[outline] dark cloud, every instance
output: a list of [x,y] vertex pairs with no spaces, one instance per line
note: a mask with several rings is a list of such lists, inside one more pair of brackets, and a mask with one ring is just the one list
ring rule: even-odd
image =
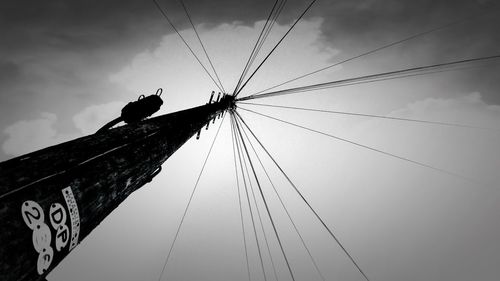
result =
[[[110,0],[106,1],[66,1],[59,0],[47,2],[33,1],[29,3],[15,1],[3,1],[0,13],[0,20],[1,28],[8,32],[7,36],[14,39],[12,46],[20,44],[19,39],[27,39],[26,44],[35,43],[29,38],[38,36],[46,39],[38,43],[63,47],[63,46],[78,47],[82,44],[86,47],[112,44],[118,40],[130,41],[135,38],[146,36],[153,38],[162,34],[172,32],[152,1],[131,0],[125,1]],[[251,23],[266,16],[268,8],[273,4],[268,1],[240,1],[236,3],[232,1],[210,1],[185,1],[191,11],[195,20],[199,23],[213,24],[236,21]],[[158,1],[179,28],[189,25],[177,1]]]
[[[498,54],[498,47],[500,43],[500,35],[497,31],[497,27],[500,23],[499,6],[492,1],[476,1],[460,0],[456,1],[442,0],[405,1],[388,0],[375,1],[356,0],[352,1],[331,1],[319,4],[321,11],[315,11],[324,16],[325,22],[323,26],[324,40],[344,51],[344,56],[348,57],[409,36],[454,22],[459,23],[391,48],[369,58],[382,58],[373,64],[381,69],[395,69],[407,66],[414,66]],[[500,104],[500,95],[496,92],[500,85],[496,75],[500,70],[499,66],[491,66],[457,74],[456,84],[450,87],[462,92],[481,91],[487,102],[496,104]],[[360,60],[360,64],[355,64],[357,68],[363,69],[363,62],[369,66],[373,61]]]
[[[172,33],[171,29],[161,16],[152,1],[133,0],[83,1],[33,1],[23,2],[8,0],[0,3],[0,30],[4,39],[0,51],[19,68],[24,68],[29,60],[38,60],[47,55],[66,54],[86,60],[96,60],[95,68],[119,69],[135,54],[145,49],[153,47],[165,33]],[[400,1],[392,0],[358,0],[326,1],[318,0],[305,17],[324,17],[323,32],[325,41],[344,51],[346,55],[371,48],[437,26],[496,8],[493,1],[447,0]],[[499,21],[496,12],[488,15],[475,18],[461,24],[403,45],[407,48],[396,54],[411,57],[413,51],[424,48],[427,61],[454,59],[461,57],[493,53],[500,42],[500,35],[495,29]],[[185,0],[195,22],[210,25],[237,21],[244,24],[251,24],[266,17],[274,1],[258,0],[231,1]],[[177,1],[159,1],[179,28],[188,28],[188,22]],[[280,23],[290,23],[309,2],[308,0],[289,0],[280,18]],[[96,57],[100,52],[106,53],[107,57]],[[11,76],[19,75],[18,71],[12,69]]]
[[[45,2],[37,1],[22,2],[9,0],[0,2],[0,32],[3,38],[0,48],[0,102],[0,110],[3,114],[0,124],[1,129],[16,121],[31,118],[44,111],[51,112],[57,111],[62,120],[67,120],[72,114],[91,104],[127,99],[136,95],[118,88],[107,80],[109,74],[121,70],[137,54],[145,50],[154,48],[164,35],[173,32],[154,5],[152,1],[135,0],[121,1],[116,0],[102,1],[66,1],[58,0]],[[224,22],[238,21],[253,24],[254,20],[264,18],[270,6],[269,1],[245,1],[236,3],[227,1],[186,1],[196,22],[212,25]],[[177,1],[159,1],[179,28],[188,28],[188,22]]]
[[[325,41],[344,51],[346,55],[374,47],[426,30],[465,18],[473,17],[463,23],[406,43],[397,55],[431,62],[495,53],[500,42],[500,35],[495,29],[499,22],[498,7],[494,1],[446,0],[399,1],[395,0],[359,0],[325,1],[318,0],[305,17],[324,17],[323,32]],[[33,1],[28,4],[12,1],[3,2],[0,17],[1,27],[9,40],[10,49],[31,50],[44,47],[53,51],[70,50],[81,53],[92,52],[99,48],[114,49],[122,57],[114,56],[107,58],[108,63],[113,60],[123,61],[144,48],[150,47],[159,40],[161,35],[172,31],[151,1],[130,0],[126,1],[60,1],[47,2]],[[259,0],[229,1],[185,0],[195,22],[211,25],[238,21],[243,24],[252,24],[256,21],[265,19],[274,1]],[[189,28],[188,22],[177,1],[159,1],[178,27]],[[290,23],[310,1],[308,0],[289,0],[286,5],[279,20],[282,23]]]
[[0,83],[5,83],[14,78],[15,79],[20,76],[20,70],[18,66],[14,63],[9,61],[0,61]]
[[[136,94],[125,92],[108,81],[108,74],[121,70],[137,54],[147,49],[154,49],[164,35],[173,32],[151,1],[136,0],[78,1],[21,1],[7,0],[0,3],[0,33],[2,37],[0,48],[0,110],[5,114],[0,122],[0,129],[15,121],[46,111],[51,112],[56,110],[69,116],[60,116],[62,120],[92,103],[126,99]],[[491,54],[497,52],[500,41],[500,34],[496,30],[500,19],[494,1],[448,0],[424,0],[420,1],[402,0],[344,0],[334,1],[318,0],[305,18],[322,17],[323,42],[341,50],[341,56],[347,57],[387,43],[446,23],[478,14],[490,12],[463,23],[393,48],[352,65],[360,71],[378,69],[382,70]],[[195,22],[209,27],[222,23],[238,22],[247,25],[266,18],[274,2],[266,0],[245,0],[241,1],[219,0],[184,0]],[[496,78],[499,68],[490,67],[461,75],[454,86],[459,92],[481,91],[487,102],[500,105],[500,96],[496,91],[500,86],[500,80]],[[308,4],[310,0],[289,0],[279,19],[280,24],[290,24]],[[159,1],[179,29],[190,27],[178,1]]]
[[[3,114],[0,123],[2,129],[16,121],[33,118],[41,112],[57,112],[63,123],[75,113],[92,103],[109,101],[117,98],[124,91],[106,81],[109,73],[122,68],[136,54],[160,39],[165,32],[165,25],[148,23],[161,22],[161,17],[150,15],[157,12],[149,1],[50,1],[45,3],[37,1],[20,2],[16,1],[3,1],[0,5],[0,33],[4,39],[0,47],[0,82],[0,110]],[[68,130],[73,124],[62,124]]]
[[[125,1],[110,0],[106,1],[59,1],[50,2],[32,1],[28,3],[16,1],[3,1],[0,13],[0,27],[8,39],[6,44],[13,47],[33,48],[38,45],[46,45],[55,48],[90,48],[97,46],[110,46],[132,42],[138,38],[158,38],[161,34],[172,32],[157,10],[152,1],[129,0]],[[324,31],[325,39],[341,46],[347,46],[346,42],[350,42],[349,47],[356,44],[374,44],[453,21],[477,14],[482,14],[493,6],[492,1],[448,0],[399,1],[393,0],[359,0],[325,1],[318,0],[306,17],[321,17],[325,18]],[[237,2],[227,0],[215,1],[202,0],[198,1],[185,1],[195,22],[209,25],[236,21],[247,25],[266,18],[273,1],[259,0],[255,1],[247,0]],[[499,35],[493,31],[495,27],[490,21],[479,27],[469,24],[464,24],[454,28],[455,32],[447,32],[443,39],[453,42],[459,37],[475,35],[482,39],[482,44],[475,44],[473,48],[480,48],[476,45],[489,45],[490,41],[496,41]],[[177,1],[158,1],[179,28],[188,27],[188,22]],[[279,20],[282,23],[287,23],[294,19],[310,0],[290,0],[286,5]]]
[[15,63],[11,61],[5,60],[0,60],[0,86],[3,93],[14,87],[23,80],[23,76],[22,69]]

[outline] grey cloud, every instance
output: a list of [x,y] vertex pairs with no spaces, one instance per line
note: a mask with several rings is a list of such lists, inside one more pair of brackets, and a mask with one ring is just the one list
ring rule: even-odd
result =
[[[500,22],[498,15],[498,5],[494,6],[492,1],[473,1],[461,0],[457,1],[441,0],[407,1],[384,0],[380,1],[360,1],[331,1],[327,3],[321,3],[322,9],[319,13],[324,15],[325,21],[323,28],[325,41],[343,50],[346,57],[360,53],[415,34],[454,22],[460,22],[452,26],[407,42],[370,56],[368,60],[359,60],[366,66],[370,66],[371,58],[382,58],[373,65],[382,69],[386,67],[390,69],[449,61],[497,54],[500,41],[500,34],[495,30]],[[456,85],[451,85],[450,89],[464,93],[474,91],[482,92],[486,101],[495,104],[500,104],[500,96],[496,91],[500,85],[496,75],[500,70],[499,66],[491,66],[457,74]],[[356,64],[357,68],[362,68],[363,64]]]
[[[34,1],[24,5],[17,1],[3,1],[0,13],[0,28],[5,36],[9,37],[8,45],[15,49],[30,51],[37,50],[42,46],[53,51],[70,49],[76,52],[90,52],[97,48],[115,49],[119,52],[125,50],[136,52],[158,41],[162,34],[173,32],[157,10],[152,1],[129,0],[125,1],[59,1],[46,2]],[[491,8],[493,1],[447,0],[400,1],[392,0],[350,0],[332,1],[318,0],[305,17],[323,17],[325,21],[323,27],[325,41],[345,50],[352,50],[377,45],[446,23],[469,16],[482,13]],[[495,30],[496,26],[491,19],[481,24],[465,23],[431,38],[435,40],[429,57],[452,57],[466,46],[467,52],[473,54],[494,51],[500,40],[500,36]],[[229,1],[185,0],[195,22],[210,25],[237,21],[244,24],[252,24],[256,21],[265,19],[274,1],[257,0]],[[290,23],[310,1],[308,0],[292,0],[287,2],[279,21],[281,23]],[[159,1],[172,19],[181,28],[188,28],[188,22],[177,1]]]
[[[51,1],[47,3],[36,1],[24,6],[17,1],[4,1],[0,17],[0,22],[3,29],[14,29],[8,36],[18,40],[24,35],[36,33],[48,39],[38,43],[49,44],[55,47],[72,47],[98,45],[121,44],[120,40],[128,40],[146,35],[153,37],[171,31],[151,1],[113,1]],[[358,43],[375,43],[380,40],[428,27],[432,24],[441,24],[483,12],[492,6],[491,1],[447,0],[400,1],[392,0],[358,0],[324,1],[318,0],[306,17],[320,16],[325,18],[324,31],[325,38],[340,45],[348,39]],[[247,24],[266,18],[273,1],[257,0],[231,1],[227,0],[217,1],[200,0],[202,1],[185,1],[196,23],[215,24],[236,21]],[[177,1],[159,1],[176,24],[181,27],[188,27],[188,22]],[[279,21],[284,24],[294,19],[310,0],[292,0],[287,2]],[[499,38],[491,38],[497,33],[490,33],[496,27],[489,23],[477,31],[491,36],[481,38],[487,41]],[[456,33],[448,34],[453,37],[463,36],[464,33],[470,35],[471,27],[461,26]],[[28,32],[19,33],[16,29],[23,29]],[[27,39],[26,44],[35,43]],[[23,42],[12,42],[13,46]]]
[[[73,80],[66,80],[71,84],[96,84],[77,76],[98,76],[101,71],[115,71],[121,68],[138,52],[155,46],[164,34],[173,32],[151,1],[134,0],[84,1],[30,1],[29,3],[9,0],[2,2],[0,10],[0,32],[6,39],[0,50],[19,69],[30,66],[33,61],[48,64],[44,59],[57,59],[63,56],[75,61],[71,68],[60,67],[62,73],[76,72]],[[322,29],[324,42],[340,49],[346,57],[427,29],[488,10],[494,10],[493,1],[447,0],[400,1],[392,0],[350,0],[332,1],[318,0],[305,17],[324,17]],[[500,42],[500,34],[495,31],[499,17],[493,12],[487,15],[408,43],[399,48],[392,48],[379,57],[385,58],[393,52],[393,61],[403,62],[404,57],[413,61],[422,62],[421,52],[425,54],[425,62],[443,61],[494,53]],[[265,19],[274,1],[258,0],[231,1],[185,0],[194,21],[208,26],[237,21],[243,24],[252,24],[256,21]],[[488,87],[471,89],[485,92],[485,100],[494,103],[500,103],[500,98],[495,99],[496,95],[488,94],[499,82],[492,76],[498,69],[486,71],[475,71],[475,75],[463,77],[463,81],[480,79]],[[177,1],[159,1],[179,28],[188,28],[188,22]],[[310,1],[308,0],[289,0],[280,18],[279,23],[290,23]],[[20,84],[30,83],[31,77],[12,68],[7,75],[18,78],[10,80]],[[3,96],[6,91],[2,83],[0,90]],[[89,62],[79,66],[78,62]]]
[[[138,53],[146,49],[153,49],[165,34],[173,32],[154,5],[151,0],[65,1],[20,1],[8,0],[0,2],[0,32],[3,38],[0,48],[0,110],[5,114],[0,122],[0,129],[20,119],[33,118],[43,111],[52,112],[58,107],[60,120],[69,120],[70,115],[93,103],[104,103],[116,100],[134,98],[136,93],[130,93],[118,88],[107,80],[107,75],[120,70]],[[341,50],[341,56],[347,57],[369,49],[448,22],[488,10],[493,11],[488,15],[421,39],[370,57],[380,59],[362,60],[352,65],[363,71],[365,65],[375,68],[379,66],[403,66],[449,60],[490,54],[498,50],[500,35],[496,30],[500,18],[492,7],[494,1],[444,0],[401,1],[391,0],[342,0],[336,1],[318,0],[310,11],[306,14],[306,18],[320,17],[324,19],[322,27],[324,43]],[[247,25],[266,18],[274,1],[262,0],[245,0],[241,1],[225,0],[185,0],[195,23],[210,27],[222,23],[238,22]],[[454,86],[459,92],[480,91],[488,103],[500,104],[500,96],[496,91],[500,86],[500,80],[494,75],[500,71],[499,67],[490,67],[463,74]],[[177,1],[159,1],[179,28],[189,28],[189,23]],[[289,0],[279,19],[280,24],[290,24],[310,0]]]
[[[0,110],[3,114],[0,123],[1,129],[19,120],[34,118],[42,111],[53,112],[57,109],[60,122],[65,122],[62,126],[71,131],[72,122],[67,122],[74,113],[91,104],[135,98],[136,93],[130,93],[108,82],[108,74],[121,70],[137,54],[146,49],[152,49],[161,39],[163,35],[173,32],[151,1],[134,0],[124,1],[111,0],[107,1],[32,1],[24,2],[7,0],[0,3],[0,32],[3,38],[0,48]],[[254,22],[257,14],[259,19],[265,17],[271,3],[267,1],[245,1],[241,2],[219,1],[186,1],[196,22],[209,25],[223,22],[242,21],[250,24]],[[183,12],[176,1],[159,1],[179,28],[188,28],[188,23]]]
[[20,76],[21,72],[20,68],[15,63],[8,61],[0,61],[0,83],[2,84],[9,83],[12,79],[16,79]]

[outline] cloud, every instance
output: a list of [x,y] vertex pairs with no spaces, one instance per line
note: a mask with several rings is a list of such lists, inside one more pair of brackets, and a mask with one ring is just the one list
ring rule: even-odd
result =
[[6,154],[17,156],[66,141],[77,136],[70,134],[60,134],[53,128],[57,120],[57,115],[50,113],[42,113],[40,118],[32,120],[22,121],[17,122],[7,127],[3,132],[8,135],[7,140],[3,143],[2,148]]
[[[119,71],[110,75],[109,79],[113,82],[132,92],[140,93],[145,90],[153,92],[158,87],[164,87],[164,98],[169,109],[172,104],[179,109],[204,103],[208,98],[210,91],[216,89],[211,80],[188,51],[184,48],[179,48],[181,43],[175,34],[164,36],[158,47],[152,50],[145,50],[134,57],[129,64]],[[243,96],[252,91],[261,90],[267,87],[273,86],[278,82],[290,79],[328,64],[329,60],[338,55],[339,51],[321,43],[321,28],[324,20],[319,19],[303,20],[303,23],[294,30],[294,36],[288,37],[286,42],[269,58],[242,93]],[[203,40],[222,81],[228,92],[234,88],[251,49],[265,21],[260,21],[251,26],[245,26],[237,24],[222,24],[210,29],[203,26],[199,29],[200,36]],[[267,53],[288,29],[288,25],[276,24],[273,29],[252,67],[254,69]],[[318,82],[328,77],[321,75],[317,75],[308,79],[303,79],[300,83],[309,83]],[[181,33],[187,40],[194,39],[192,31],[188,30]],[[192,44],[196,53],[201,54],[202,50],[198,45]],[[221,44],[221,38],[232,38]],[[201,60],[208,64],[203,56],[199,56]]]
[[[126,0],[94,1],[73,1],[27,2],[8,0],[2,2],[0,10],[0,30],[4,44],[0,45],[0,52],[9,59],[0,63],[0,111],[4,113],[0,121],[0,128],[4,128],[17,120],[33,118],[41,112],[55,112],[63,123],[83,107],[137,96],[137,92],[132,92],[122,88],[108,79],[111,74],[123,69],[135,55],[159,48],[165,35],[174,43],[169,51],[173,53],[185,49],[151,1]],[[339,60],[380,45],[472,14],[481,13],[493,1],[453,1],[452,5],[447,1],[342,0],[338,1],[318,1],[306,15],[305,22],[322,19],[317,40],[324,46],[340,51]],[[390,67],[398,68],[423,63],[490,54],[496,50],[500,42],[499,34],[495,29],[498,19],[493,12],[483,17],[477,17],[454,27],[441,31],[434,36],[427,36],[390,50],[349,64],[356,71],[372,70],[377,71]],[[200,29],[216,30],[223,26],[252,27],[265,19],[273,3],[268,1],[188,0],[186,4],[195,23]],[[489,67],[467,72],[449,84],[455,87],[467,87],[465,92],[480,91],[488,104],[500,104],[500,98],[496,90],[500,85],[500,80],[495,78],[498,68]],[[241,58],[246,58],[255,38],[247,40],[224,37],[224,33],[219,33],[215,45],[208,45],[212,54],[219,49],[229,54],[235,53],[221,46],[228,42],[234,42],[234,48],[245,51]],[[159,1],[178,28],[187,32],[191,32],[186,16],[176,1]],[[280,26],[289,26],[307,4],[308,0],[288,1],[278,21]],[[289,44],[294,37],[297,43],[305,35],[295,30],[272,57],[282,53],[282,47]],[[285,60],[291,63],[307,56],[305,48],[302,52],[289,53]],[[231,61],[234,57],[224,55],[218,61]],[[192,62],[184,56],[181,65]],[[274,30],[272,34],[281,35],[283,30]],[[203,74],[194,77],[202,81]],[[228,72],[241,72],[240,68]],[[173,70],[179,67],[168,64]],[[149,86],[140,90],[150,90]],[[296,28],[303,26],[303,21]]]
[[[354,139],[364,144],[461,175],[466,178],[471,178],[487,186],[490,185],[497,186],[500,179],[496,170],[500,163],[500,156],[498,148],[498,142],[500,138],[500,106],[490,105],[484,102],[480,93],[475,92],[467,95],[455,98],[428,98],[408,104],[404,107],[390,112],[387,116],[461,124],[480,127],[478,128],[463,128],[398,121],[392,121],[372,119],[364,122],[357,126],[353,133]],[[455,177],[440,174],[451,179]],[[412,178],[407,173],[406,178]],[[403,174],[397,178],[404,178]],[[396,163],[402,162],[395,159]],[[459,176],[454,178],[460,180]]]
[[0,60],[0,83],[4,84],[12,81],[12,79],[16,80],[20,75],[21,73],[20,68],[14,63],[10,61],[8,61]]
[[126,104],[122,102],[112,102],[106,104],[89,106],[74,116],[73,120],[75,127],[80,131],[77,133],[63,133],[56,130],[58,119],[56,115],[52,113],[41,113],[39,118],[31,120],[25,120],[19,121],[7,127],[4,131],[7,137],[2,146],[3,151],[8,155],[17,156],[74,139],[83,135],[93,134],[98,129],[106,123],[119,116],[121,108]]
[[429,98],[409,104],[405,107],[392,112],[388,115],[402,117],[432,120],[439,120],[488,128],[500,129],[500,106],[494,105],[489,105],[485,103],[480,93],[476,92],[460,97],[452,99],[436,98]]
[[121,110],[125,105],[125,102],[112,102],[107,104],[97,105],[93,105],[86,108],[74,116],[73,119],[75,126],[80,132],[86,135],[91,134],[95,132],[102,126],[108,122],[120,116]]

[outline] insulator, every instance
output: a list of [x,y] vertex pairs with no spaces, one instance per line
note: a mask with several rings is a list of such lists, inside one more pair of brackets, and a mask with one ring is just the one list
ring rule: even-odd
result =
[[198,131],[196,137],[197,140],[201,139],[200,138],[201,133],[201,129],[199,130]]

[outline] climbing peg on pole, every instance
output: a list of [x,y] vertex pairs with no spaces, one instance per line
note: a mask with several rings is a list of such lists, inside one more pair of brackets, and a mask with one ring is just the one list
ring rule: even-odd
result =
[[211,104],[213,99],[213,97],[215,93],[215,91],[212,91],[208,104]]

